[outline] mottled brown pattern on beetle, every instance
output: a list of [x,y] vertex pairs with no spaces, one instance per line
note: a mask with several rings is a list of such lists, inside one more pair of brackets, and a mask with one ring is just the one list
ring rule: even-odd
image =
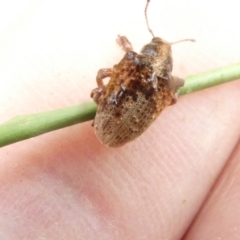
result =
[[121,62],[113,67],[113,73],[108,84],[103,87],[103,91],[99,101],[98,108],[95,120],[95,131],[98,137],[103,140],[106,145],[116,147],[134,139],[142,133],[160,113],[164,108],[172,103],[173,96],[174,94],[166,82],[168,77],[169,76],[164,76],[165,79],[156,76],[157,78],[157,88],[154,87],[153,82],[149,80],[154,73],[152,67],[153,58],[150,56],[141,55],[131,51],[128,51],[125,55]]

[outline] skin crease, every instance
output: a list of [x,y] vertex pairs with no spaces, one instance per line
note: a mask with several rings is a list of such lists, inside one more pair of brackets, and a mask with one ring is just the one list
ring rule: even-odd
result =
[[[151,240],[160,239],[173,240],[238,239],[240,235],[239,193],[240,127],[240,80],[181,97],[176,104],[166,109],[145,133],[136,140],[120,148],[112,149],[101,145],[95,137],[90,122],[80,124],[8,146],[0,149],[0,238],[5,240],[26,239],[132,239]],[[62,1],[58,5],[48,2],[35,3],[18,20],[0,35],[0,88],[2,89],[0,99],[0,122],[6,121],[17,115],[51,110],[90,101],[89,92],[96,87],[95,77],[98,69],[112,66],[122,58],[124,53],[114,41],[118,34],[125,34],[132,43],[135,50],[139,51],[142,46],[152,39],[147,31],[143,15],[145,1],[116,1],[105,0],[92,3],[85,1],[82,5],[77,1]],[[219,3],[217,12],[212,14],[212,7],[201,6],[198,1],[151,1],[149,8],[149,22],[156,35],[170,41],[191,37],[196,39],[197,43],[183,43],[172,46],[174,65],[173,75],[181,77],[227,65],[239,61],[239,48],[240,34],[234,28],[239,22],[236,3],[232,0]]]

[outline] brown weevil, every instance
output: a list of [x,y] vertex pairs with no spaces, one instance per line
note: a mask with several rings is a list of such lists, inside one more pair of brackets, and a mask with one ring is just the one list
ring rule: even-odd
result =
[[[100,141],[104,144],[111,147],[119,147],[130,141],[134,140],[146,130],[162,111],[166,107],[177,102],[177,92],[180,87],[184,85],[184,80],[171,75],[172,69],[172,61],[171,44],[164,40],[158,37],[154,37],[153,33],[149,26],[147,16],[147,10],[150,0],[147,0],[145,11],[145,16],[149,32],[152,34],[153,38],[151,42],[143,47],[140,54],[134,52],[131,44],[125,36],[118,36],[117,42],[123,49],[126,53],[122,60],[111,68],[99,69],[96,79],[98,87],[91,92],[91,96],[98,106],[97,112],[94,121],[94,126],[95,132]],[[105,86],[103,83],[103,78],[110,77],[109,81]],[[185,39],[184,41],[188,40],[193,41],[192,39]]]

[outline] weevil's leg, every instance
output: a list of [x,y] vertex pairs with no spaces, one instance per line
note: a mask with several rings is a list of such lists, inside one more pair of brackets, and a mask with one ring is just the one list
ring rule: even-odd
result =
[[126,38],[128,37],[118,35],[118,38],[116,40],[120,47],[122,47],[122,48],[125,52],[132,51],[133,51],[133,49],[132,45],[128,39]]
[[113,71],[112,68],[104,68],[106,69],[101,69],[98,71],[96,79],[98,87],[101,88],[103,87],[103,79],[107,77],[111,77]]
[[184,79],[178,78],[180,77],[172,76],[173,82],[174,88],[175,86],[176,92],[180,87],[184,86]]
[[170,104],[175,104],[177,102],[178,96],[178,89],[184,85],[184,79],[179,78],[174,76],[171,76],[170,85],[170,86],[174,92],[174,96],[172,100],[172,103]]
[[103,79],[107,77],[111,77],[112,73],[112,69],[111,68],[107,68],[105,69],[101,69],[98,71],[96,79],[98,87],[92,90],[91,95],[90,95],[94,102],[98,104],[99,102],[99,100],[102,95],[104,85],[103,84]]
[[178,98],[178,96],[177,92],[176,92],[173,97],[170,105],[172,105],[176,103]]
[[96,104],[99,104],[99,100],[102,94],[102,88],[96,88],[92,90],[90,96]]
[[184,85],[184,79],[179,78],[175,76],[172,76],[169,72],[167,76],[168,80],[168,82],[170,89],[174,92],[175,92],[181,87]]

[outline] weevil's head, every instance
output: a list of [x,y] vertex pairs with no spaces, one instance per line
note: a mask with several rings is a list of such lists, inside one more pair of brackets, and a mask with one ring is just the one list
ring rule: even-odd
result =
[[152,41],[148,44],[147,44],[142,48],[141,53],[149,56],[156,57],[165,57],[171,55],[171,44],[166,41],[158,37],[153,37]]

